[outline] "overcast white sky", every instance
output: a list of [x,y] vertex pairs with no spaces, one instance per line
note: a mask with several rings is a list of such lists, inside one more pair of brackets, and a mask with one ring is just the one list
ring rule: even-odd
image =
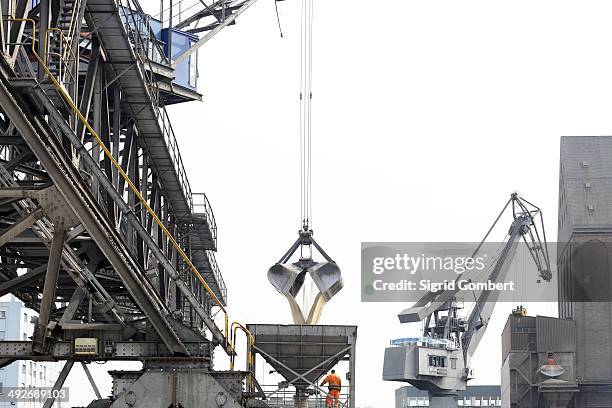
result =
[[[400,385],[381,381],[383,353],[389,339],[417,333],[418,327],[401,326],[395,316],[406,304],[360,304],[360,242],[365,241],[479,241],[510,193],[517,190],[544,210],[549,239],[556,239],[559,135],[612,135],[612,24],[612,3],[605,1],[389,1],[331,0],[316,2],[315,17],[313,147],[313,220],[317,239],[342,268],[346,288],[325,309],[321,324],[359,324],[357,385],[358,407],[387,408],[393,406],[393,390]],[[278,3],[286,39],[279,39],[273,0],[261,0],[243,15],[237,24],[221,33],[200,51],[200,90],[204,95],[204,103],[191,103],[170,109],[193,190],[208,193],[219,227],[218,260],[229,289],[230,318],[248,323],[292,323],[286,302],[267,282],[266,271],[294,241],[299,224],[299,155],[298,147],[299,31],[298,0]],[[512,305],[500,305],[476,356],[476,383],[498,383],[501,364],[500,333]],[[77,403],[92,400],[79,367],[68,381]],[[94,374],[108,395],[111,382],[103,367],[95,366]],[[556,314],[556,305],[528,306],[531,313]],[[144,5],[156,8],[157,2],[146,0]]]

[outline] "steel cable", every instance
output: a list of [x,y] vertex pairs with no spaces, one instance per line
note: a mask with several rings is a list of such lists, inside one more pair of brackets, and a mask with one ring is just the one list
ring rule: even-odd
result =
[[307,230],[312,228],[312,112],[312,56],[313,8],[314,10],[313,0],[302,0],[301,7],[301,30],[300,83],[300,199],[302,229]]

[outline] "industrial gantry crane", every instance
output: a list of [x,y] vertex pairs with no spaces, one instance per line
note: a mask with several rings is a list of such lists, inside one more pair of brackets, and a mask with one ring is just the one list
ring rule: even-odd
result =
[[[2,0],[0,26],[0,296],[10,293],[39,314],[31,337],[0,341],[0,368],[26,359],[35,362],[61,361],[66,362],[53,388],[59,390],[76,362],[86,370],[90,362],[139,361],[143,368],[135,371],[112,371],[113,393],[104,397],[88,374],[96,398],[90,408],[242,407],[258,398],[247,353],[247,370],[214,370],[214,351],[219,348],[233,361],[236,355],[235,339],[237,330],[248,331],[237,322],[230,322],[227,310],[227,289],[216,261],[217,228],[212,208],[205,194],[193,192],[166,106],[203,99],[198,90],[198,50],[257,0],[163,0],[159,16],[144,11],[138,0]],[[41,405],[50,408],[56,401],[53,393]]]
[[[474,377],[470,366],[471,360],[487,328],[500,292],[495,290],[482,290],[478,294],[457,284],[454,289],[429,292],[411,307],[401,312],[398,317],[401,323],[424,322],[423,337],[392,341],[392,345],[385,350],[383,380],[407,382],[416,387],[429,392],[431,408],[457,407],[457,393],[466,389],[467,382]],[[549,282],[552,277],[541,210],[514,192],[472,255],[473,260],[477,257],[484,243],[508,208],[512,208],[513,221],[499,253],[484,277],[484,281],[500,283],[505,281],[520,241],[524,241],[534,261],[541,279]],[[467,318],[460,315],[460,300],[469,301],[473,299],[474,307]],[[478,272],[470,271],[459,275],[456,281],[474,281]],[[520,307],[517,312],[525,310]]]

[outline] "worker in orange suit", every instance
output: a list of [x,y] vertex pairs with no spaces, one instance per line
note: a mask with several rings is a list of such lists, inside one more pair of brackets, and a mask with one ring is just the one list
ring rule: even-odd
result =
[[322,381],[321,386],[328,385],[328,395],[326,399],[326,407],[328,408],[332,407],[332,401],[333,403],[333,408],[338,408],[339,404],[340,395],[341,387],[341,378],[337,375],[333,369],[330,374]]

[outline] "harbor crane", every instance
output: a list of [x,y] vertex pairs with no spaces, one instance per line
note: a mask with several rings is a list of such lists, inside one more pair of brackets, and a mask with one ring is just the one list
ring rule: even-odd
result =
[[[444,408],[457,407],[457,393],[466,389],[467,383],[472,378],[471,359],[485,333],[496,303],[500,295],[500,291],[486,290],[478,292],[458,289],[462,285],[454,285],[454,289],[443,290],[427,293],[411,307],[404,310],[398,316],[401,323],[424,322],[423,337],[394,340],[385,351],[383,375],[383,380],[407,382],[419,389],[428,391],[432,408]],[[540,278],[548,282],[552,277],[541,210],[514,192],[472,255],[474,260],[481,251],[484,243],[509,207],[512,209],[513,220],[500,251],[483,278],[475,276],[484,271],[469,271],[458,276],[456,280],[501,282],[505,281],[520,241],[524,241],[537,268]],[[474,305],[468,317],[460,316],[460,300],[472,301]],[[514,313],[524,313],[522,306],[516,309]]]

